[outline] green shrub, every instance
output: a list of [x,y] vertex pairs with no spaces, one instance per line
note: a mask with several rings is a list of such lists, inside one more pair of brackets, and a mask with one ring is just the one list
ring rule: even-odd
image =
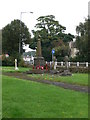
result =
[[26,65],[24,60],[22,58],[19,63],[19,66],[22,67],[26,67],[28,65]]
[[33,65],[29,64],[30,63],[25,63],[25,62],[22,57],[21,60],[19,62],[19,67],[28,67],[33,68]]
[[[69,67],[70,72],[75,73],[86,73],[90,72],[89,68],[83,67]],[[57,69],[61,71],[63,71],[67,68],[63,67],[58,67]]]
[[14,66],[15,62],[14,64],[14,59],[11,57],[6,58],[6,57],[2,59],[2,66]]

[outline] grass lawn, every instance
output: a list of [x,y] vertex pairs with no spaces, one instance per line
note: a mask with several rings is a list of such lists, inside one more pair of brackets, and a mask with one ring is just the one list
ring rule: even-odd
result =
[[34,78],[38,80],[38,79],[45,80],[50,80],[54,81],[63,82],[74,84],[83,85],[87,86],[88,84],[88,74],[84,74],[76,73],[78,74],[74,74],[71,76],[59,76],[55,75],[57,76],[53,75],[55,76],[46,74],[40,75],[41,74],[35,75],[37,74],[29,75],[29,76]]
[[82,93],[70,90],[68,90],[51,85],[48,85],[31,81],[27,81],[11,77],[8,77],[3,75],[2,78],[3,78],[2,81],[2,90],[3,106],[2,104],[3,110],[2,108],[4,118],[88,118],[88,94],[86,93]]
[[15,70],[15,67],[7,67],[9,66],[5,67],[3,65],[2,70],[2,72],[24,72],[30,70],[32,68],[20,67],[19,66],[19,70]]
[[[88,86],[88,74],[83,74],[85,73],[79,74],[81,73],[76,73],[75,75],[75,73],[71,76],[54,76],[56,75],[52,76],[54,75],[42,74],[44,75],[36,74],[38,75],[34,74],[30,75],[29,76],[34,78],[38,80],[38,79],[45,80],[49,80],[61,82],[66,82],[67,83],[81,85]],[[19,70],[16,71],[14,67],[2,67],[2,72],[24,72],[29,70],[33,68],[31,68],[19,67]]]

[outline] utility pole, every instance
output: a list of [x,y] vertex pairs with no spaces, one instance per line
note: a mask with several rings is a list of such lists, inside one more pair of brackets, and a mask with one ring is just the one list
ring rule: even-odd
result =
[[21,12],[20,15],[20,33],[19,46],[19,54],[21,54],[21,49],[22,45],[21,41],[22,43],[22,24],[21,26],[22,20],[22,14],[26,13],[30,13],[33,14],[33,12]]

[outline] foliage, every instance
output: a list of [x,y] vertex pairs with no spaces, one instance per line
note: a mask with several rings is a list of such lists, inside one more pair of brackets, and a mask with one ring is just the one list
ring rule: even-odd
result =
[[18,66],[21,67],[33,68],[33,64],[32,66],[31,64],[27,62],[25,64],[25,60],[24,62],[23,58],[21,58],[19,63]]
[[88,43],[88,20],[86,19],[84,23],[80,23],[79,26],[76,27],[77,36],[76,39],[76,46],[79,50],[79,52],[76,57],[77,60],[80,61],[88,61],[88,46],[89,48]]
[[69,54],[70,50],[68,45],[64,45],[63,43],[63,45],[56,47],[55,48],[55,55],[59,62],[60,61],[64,61],[65,56],[69,56]]
[[26,66],[25,62],[22,58],[19,63],[19,66],[22,67],[26,67]]
[[[38,22],[35,27],[36,27],[36,31],[34,30],[32,31],[34,36],[32,39],[31,43],[30,41],[30,46],[31,48],[35,48],[37,44],[37,40],[39,35],[41,40],[42,46],[42,54],[45,59],[45,60],[50,61],[52,58],[51,54],[52,54],[51,52],[53,48],[59,47],[63,44],[62,43],[65,45],[69,45],[67,43],[73,40],[74,36],[69,33],[70,34],[66,34],[64,33],[66,29],[66,27],[65,27],[60,24],[59,23],[59,22],[55,20],[55,16],[51,15],[46,15],[48,16],[42,16],[37,19]],[[57,60],[58,59],[62,56],[59,56],[59,54],[57,56],[58,56]],[[59,53],[60,50],[57,52]],[[65,54],[64,55],[65,57]]]
[[50,85],[33,82],[15,78],[6,76],[2,76],[2,86],[3,84],[2,91],[2,101],[3,99],[2,106],[2,117],[5,118],[88,118],[88,94],[86,93],[82,93],[57,87],[57,86]]
[[21,54],[23,51],[22,50],[22,46],[25,42],[25,44],[28,43],[29,43],[30,39],[30,34],[27,27],[24,23],[19,20],[15,20],[13,21],[9,24],[4,27],[2,31],[2,53],[5,53],[3,54],[7,53],[15,59],[16,58],[18,58],[19,54],[19,43],[21,43]]
[[2,66],[14,66],[15,62],[15,58],[18,58],[18,64],[20,61],[20,57],[18,53],[16,53],[14,58],[14,56],[5,57],[7,56],[4,54],[2,56]]
[[[70,66],[69,69],[71,73],[89,73],[90,71],[88,68],[89,67],[81,66],[83,67],[78,66],[80,67],[72,66]],[[60,66],[56,68],[62,72],[67,69],[63,66]]]
[[4,55],[3,54],[2,61],[2,66],[14,66],[14,61],[13,57],[8,57],[8,58]]

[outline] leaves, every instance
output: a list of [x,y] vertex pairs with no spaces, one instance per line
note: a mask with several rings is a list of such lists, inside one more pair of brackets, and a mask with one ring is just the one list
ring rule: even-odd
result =
[[88,61],[88,20],[86,19],[84,23],[82,23],[80,22],[79,26],[76,27],[76,31],[78,35],[77,34],[76,41],[76,46],[79,50],[79,53],[77,55],[77,59],[79,59],[79,61]]
[[[49,15],[45,16],[42,16],[37,19],[37,23],[38,22],[35,27],[36,27],[36,31],[34,30],[32,31],[34,36],[31,43],[30,42],[30,47],[34,47],[33,46],[35,47],[38,37],[39,34],[41,36],[42,48],[42,54],[45,59],[45,60],[50,61],[51,59],[52,54],[51,52],[53,48],[56,48],[61,47],[62,43],[63,45],[67,45],[68,42],[73,40],[74,36],[69,33],[70,34],[66,34],[64,33],[66,29],[66,27],[65,27],[60,24],[59,23],[59,22],[55,20],[55,16],[53,15]],[[62,51],[59,51],[57,55],[57,56],[61,57],[59,53],[60,52]],[[64,51],[63,53],[63,57],[66,53],[64,55]],[[68,50],[67,51],[68,53]]]
[[15,52],[15,54],[19,52],[19,43],[21,40],[21,49],[24,42],[25,44],[30,42],[30,38],[31,36],[26,25],[22,22],[19,20],[15,20],[13,21],[9,24],[4,27],[2,31],[2,42],[3,40],[2,45],[2,52],[4,53],[8,53],[10,55],[16,56],[14,54]]

